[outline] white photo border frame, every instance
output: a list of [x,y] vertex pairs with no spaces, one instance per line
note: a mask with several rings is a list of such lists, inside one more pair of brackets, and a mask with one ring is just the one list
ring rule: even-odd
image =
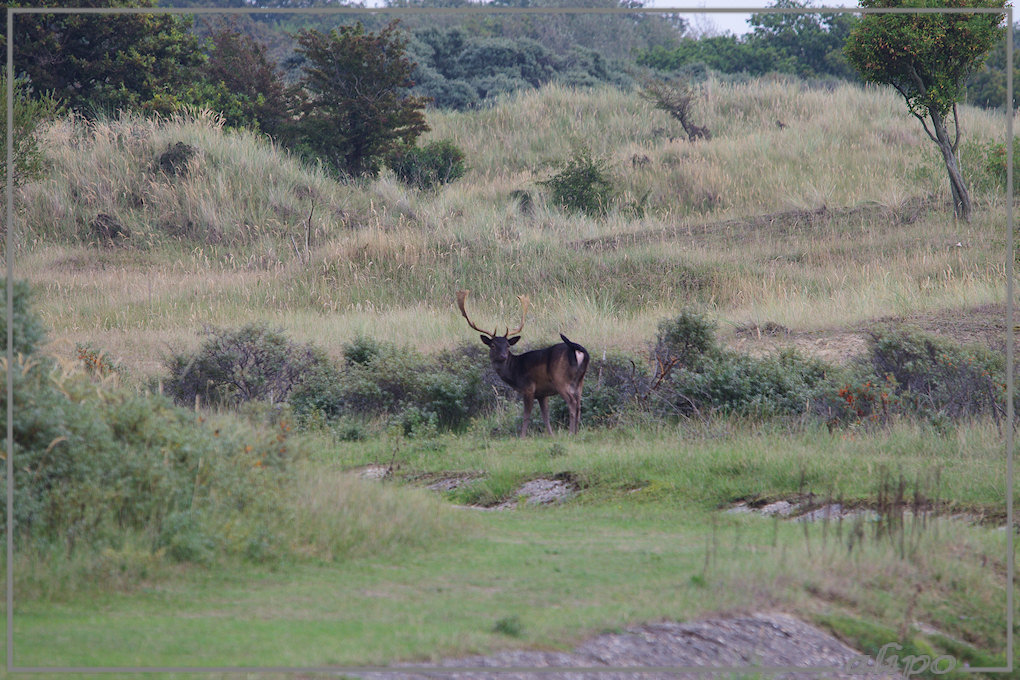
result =
[[[308,14],[390,14],[401,15],[428,14],[737,14],[970,14],[1003,13],[1006,18],[1006,198],[1006,251],[1005,255],[1006,293],[1006,503],[1007,561],[1006,596],[1006,667],[961,667],[960,672],[1009,673],[1013,671],[1014,576],[1013,467],[1015,440],[1014,403],[1014,256],[1013,177],[1013,8],[873,8],[819,7],[815,8],[705,7],[639,8],[520,8],[479,6],[462,8],[354,8],[350,7],[290,8],[7,8],[6,15],[6,120],[7,140],[6,159],[6,228],[5,241],[6,282],[13,281],[14,212],[13,207],[13,76],[13,21],[16,14],[166,14],[187,15]],[[740,674],[750,670],[762,674],[847,672],[843,667],[637,667],[565,667],[545,668],[517,667],[355,666],[299,667],[295,666],[261,667],[144,666],[130,667],[56,667],[18,666],[14,664],[13,573],[13,407],[7,409],[5,449],[7,502],[6,509],[6,672],[10,674],[73,673],[355,673],[378,672],[403,673],[500,673],[569,674],[645,673]],[[13,367],[13,285],[6,285],[7,367]],[[13,373],[6,371],[6,404],[13,406]]]

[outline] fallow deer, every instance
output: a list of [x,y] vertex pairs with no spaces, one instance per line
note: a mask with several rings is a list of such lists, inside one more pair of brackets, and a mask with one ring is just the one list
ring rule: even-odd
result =
[[498,327],[490,334],[471,321],[465,309],[465,300],[469,291],[463,290],[457,292],[457,302],[459,309],[471,328],[482,333],[480,340],[489,347],[490,360],[493,368],[503,381],[521,395],[523,402],[523,421],[520,436],[525,437],[528,431],[533,400],[538,399],[547,434],[553,434],[549,418],[548,397],[558,394],[567,402],[569,413],[569,433],[576,433],[580,418],[580,407],[584,376],[590,360],[588,350],[561,334],[562,343],[516,355],[510,353],[510,348],[520,340],[519,332],[523,329],[529,304],[527,296],[518,296],[523,308],[520,327],[512,331],[508,328],[503,336],[497,336]]

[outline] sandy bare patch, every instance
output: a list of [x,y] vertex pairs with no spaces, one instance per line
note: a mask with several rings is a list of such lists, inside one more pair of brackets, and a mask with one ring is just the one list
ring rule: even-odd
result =
[[993,348],[1004,348],[1006,336],[1005,321],[1006,312],[1004,304],[989,304],[971,307],[942,310],[936,312],[884,317],[867,322],[853,328],[836,328],[806,331],[790,330],[770,322],[740,326],[734,334],[723,341],[732,349],[759,357],[786,348],[794,348],[806,354],[833,363],[844,363],[863,354],[866,350],[869,331],[877,326],[902,324],[916,327],[928,333],[962,344],[977,344]]

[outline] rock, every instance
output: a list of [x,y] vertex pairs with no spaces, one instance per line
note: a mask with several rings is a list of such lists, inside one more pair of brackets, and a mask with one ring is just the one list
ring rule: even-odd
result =
[[[369,680],[542,680],[631,680],[637,677],[647,680],[704,679],[706,667],[719,668],[722,677],[759,673],[763,669],[791,670],[767,676],[786,680],[822,677],[846,679],[866,677],[848,670],[851,663],[866,664],[866,658],[827,633],[792,616],[782,613],[758,613],[730,618],[715,618],[683,623],[673,622],[641,624],[617,633],[605,633],[583,642],[570,653],[527,650],[505,650],[491,655],[442,660],[429,667],[443,669],[417,673],[411,669],[351,674]],[[902,677],[888,670],[865,676],[870,679]],[[503,672],[488,672],[484,669],[508,669]]]

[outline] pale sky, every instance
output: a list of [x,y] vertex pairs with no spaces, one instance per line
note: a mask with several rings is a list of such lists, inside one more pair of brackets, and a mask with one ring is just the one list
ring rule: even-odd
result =
[[[731,33],[735,35],[740,35],[750,30],[747,22],[750,18],[750,14],[728,13],[692,14],[684,15],[695,29],[705,26],[709,23],[720,33]],[[692,8],[703,7],[716,9],[731,8],[765,8],[774,4],[773,0],[691,0],[687,1],[679,0],[649,0],[646,6],[656,8]],[[814,2],[815,5],[830,7],[856,7],[858,3],[854,0],[828,0],[823,2]]]

